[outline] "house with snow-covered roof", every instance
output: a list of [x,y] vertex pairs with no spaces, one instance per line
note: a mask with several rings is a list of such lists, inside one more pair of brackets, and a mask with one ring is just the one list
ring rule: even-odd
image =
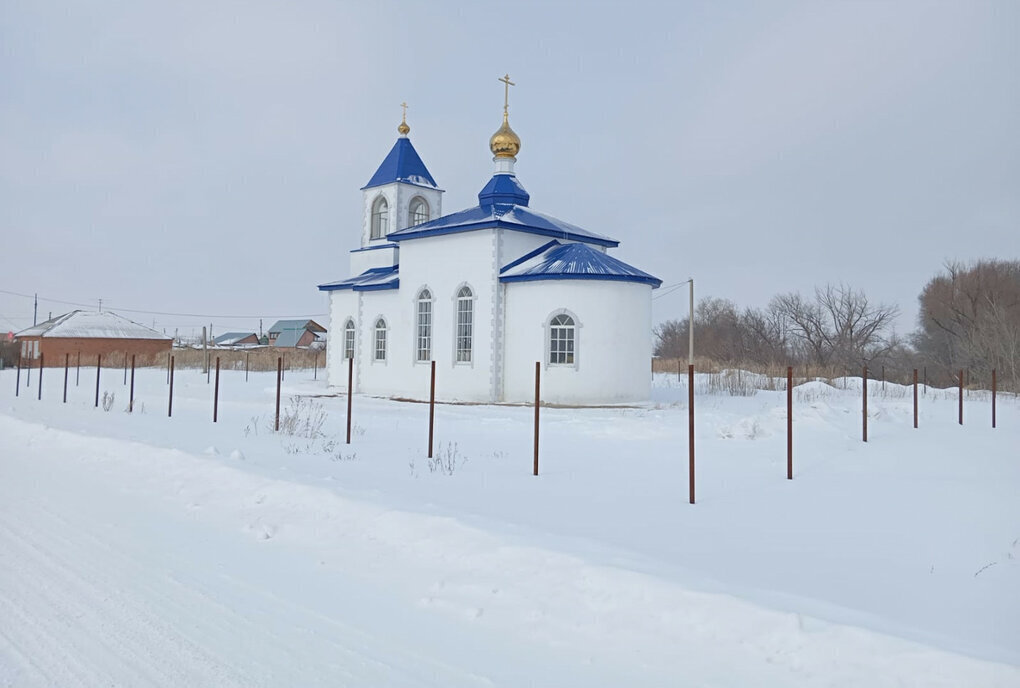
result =
[[258,346],[260,343],[258,335],[253,332],[229,332],[220,335],[214,338],[213,342],[215,346],[226,347],[237,347]]
[[620,242],[535,210],[514,169],[522,142],[509,125],[506,101],[502,125],[489,140],[495,171],[479,193],[478,205],[444,216],[441,190],[411,143],[406,116],[398,127],[399,138],[364,188],[360,244],[350,252],[350,276],[317,287],[329,296],[330,330],[334,332],[326,353],[329,385],[346,388],[349,364],[354,366],[354,392],[424,399],[428,395],[431,363],[436,361],[438,399],[491,402],[519,402],[534,399],[534,363],[542,365],[542,397],[547,402],[581,404],[628,402],[649,399],[651,379],[651,294],[661,280],[607,253]]
[[138,365],[152,364],[171,350],[172,337],[108,311],[96,311],[74,310],[19,332],[14,336],[20,347],[22,365],[37,365],[41,359],[48,366],[64,366],[65,360],[87,362],[92,365],[102,357],[109,362],[122,365],[126,356],[133,355],[140,358]]

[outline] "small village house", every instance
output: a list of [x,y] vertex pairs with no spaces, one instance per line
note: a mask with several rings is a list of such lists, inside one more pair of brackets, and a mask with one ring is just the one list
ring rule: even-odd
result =
[[260,342],[257,334],[253,332],[230,332],[218,336],[213,340],[214,346],[225,347],[239,347],[258,346]]
[[171,350],[172,338],[157,331],[108,311],[99,312],[76,310],[51,319],[15,334],[23,367],[29,365],[63,366],[66,358],[76,363],[80,354],[82,362],[95,363],[100,356],[112,365],[122,364],[127,356],[135,355],[137,365],[147,365],[157,362]]
[[268,345],[279,348],[310,348],[324,345],[326,329],[312,320],[278,320],[268,331]]

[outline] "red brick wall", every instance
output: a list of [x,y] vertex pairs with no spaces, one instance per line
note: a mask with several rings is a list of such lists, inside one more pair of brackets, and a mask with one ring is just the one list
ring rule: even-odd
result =
[[[171,350],[172,340],[130,339],[65,338],[42,338],[40,350],[46,367],[62,367],[65,362],[65,354],[69,354],[70,365],[77,365],[79,352],[82,365],[94,366],[97,361],[97,356],[102,355],[102,367],[122,367],[125,362],[125,355],[130,359],[131,354],[136,356],[136,366],[152,365],[165,363],[166,354]],[[38,365],[38,359],[31,361],[32,365]],[[23,338],[29,341],[34,338]],[[23,360],[22,365],[29,363]]]

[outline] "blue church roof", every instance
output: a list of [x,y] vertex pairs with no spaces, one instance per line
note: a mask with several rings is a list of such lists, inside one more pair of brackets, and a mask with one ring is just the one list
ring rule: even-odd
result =
[[415,226],[389,233],[386,238],[392,242],[470,231],[487,228],[502,228],[561,239],[584,242],[609,247],[618,246],[619,241],[592,232],[528,208],[530,196],[512,174],[496,174],[479,193],[479,205]]
[[661,280],[588,245],[583,243],[572,243],[562,244],[555,240],[538,250],[542,252],[533,252],[505,266],[501,271],[500,281],[509,282],[562,279],[623,281],[650,284],[653,289],[661,286]]
[[495,174],[478,195],[480,206],[495,205],[518,205],[528,207],[530,196],[517,179],[515,175],[509,174]]
[[399,281],[398,266],[388,266],[386,267],[372,268],[356,276],[343,280],[318,285],[319,291],[332,291],[350,289],[357,291],[373,291],[399,288]]
[[438,186],[408,138],[400,137],[372,177],[362,190],[395,182],[400,182],[434,188]]

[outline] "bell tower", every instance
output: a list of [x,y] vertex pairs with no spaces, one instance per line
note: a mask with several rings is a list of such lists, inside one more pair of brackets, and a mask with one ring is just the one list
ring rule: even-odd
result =
[[385,246],[391,243],[385,238],[388,233],[427,222],[441,216],[441,206],[443,190],[439,188],[409,139],[410,128],[406,120],[407,103],[402,103],[403,113],[402,120],[397,129],[399,136],[392,148],[368,183],[363,188],[363,221],[361,243],[362,250]]

